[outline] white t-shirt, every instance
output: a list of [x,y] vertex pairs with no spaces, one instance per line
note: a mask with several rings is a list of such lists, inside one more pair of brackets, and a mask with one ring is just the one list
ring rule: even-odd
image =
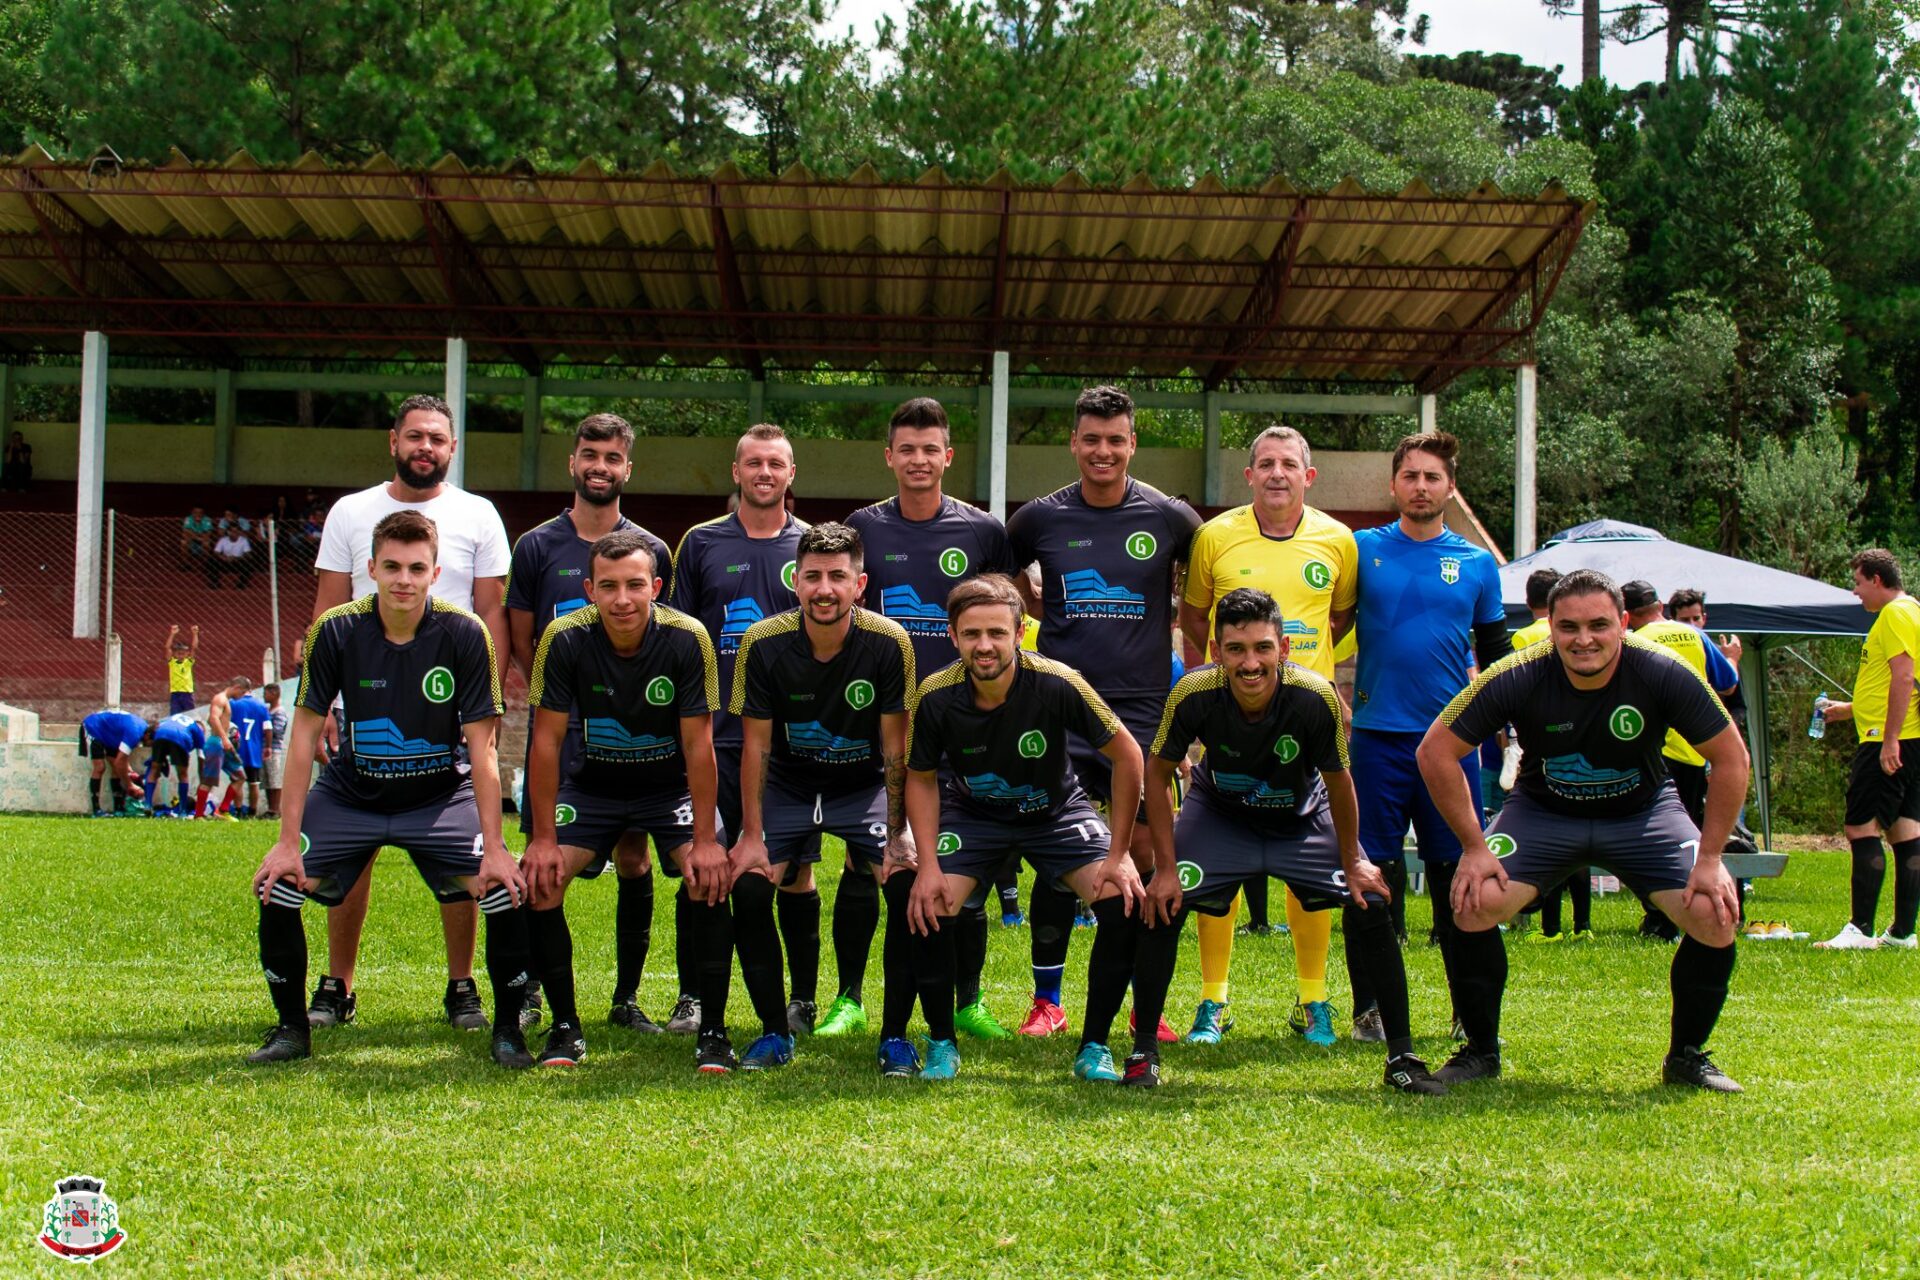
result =
[[215,543],[215,552],[221,555],[237,557],[247,555],[251,550],[250,541],[242,535],[230,533]]
[[360,598],[375,591],[368,571],[373,529],[381,519],[395,511],[416,510],[433,520],[437,526],[439,576],[430,590],[433,597],[469,610],[474,608],[474,581],[483,578],[504,578],[509,572],[511,552],[502,520],[491,501],[447,484],[436,498],[424,503],[405,503],[390,497],[386,482],[337,500],[327,515],[316,560],[316,569],[351,573],[351,598]]

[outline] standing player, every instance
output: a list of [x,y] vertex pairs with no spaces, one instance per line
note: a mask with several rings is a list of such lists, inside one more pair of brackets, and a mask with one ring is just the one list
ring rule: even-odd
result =
[[[1287,660],[1289,644],[1278,604],[1264,591],[1236,587],[1215,601],[1213,640],[1219,662],[1185,676],[1172,692],[1147,768],[1147,807],[1156,849],[1155,873],[1149,884],[1135,989],[1137,1008],[1151,1016],[1164,1000],[1186,914],[1231,912],[1244,880],[1273,875],[1322,913],[1344,905],[1344,927],[1368,970],[1387,1031],[1386,1083],[1409,1093],[1444,1094],[1412,1050],[1406,974],[1388,911],[1384,879],[1358,846],[1358,805],[1347,769],[1343,713],[1331,682]],[[1125,1082],[1150,1087],[1159,1082],[1158,1052],[1151,1038],[1137,1032]],[[1176,823],[1169,792],[1178,767],[1196,740],[1206,749]]]
[[[705,625],[715,644],[722,697],[714,710],[714,746],[719,775],[719,806],[723,828],[730,833],[741,830],[740,772],[742,749],[741,720],[729,712],[739,647],[751,625],[792,606],[796,545],[807,525],[789,514],[785,500],[796,473],[791,444],[778,425],[758,423],[737,442],[731,474],[740,498],[738,510],[691,528],[673,554],[669,604]],[[820,900],[809,866],[798,862],[799,877],[779,887],[778,927],[790,957],[818,956]],[[792,1034],[812,1031],[818,962],[812,972],[794,971]],[[688,1024],[701,1025],[701,1010],[683,994],[667,1027],[677,1032]],[[693,930],[693,901],[684,884],[676,900],[676,928],[681,931]]]
[[[144,788],[129,770],[133,748],[149,740],[155,722],[130,713],[107,709],[93,713],[83,720],[80,729],[80,753],[90,760],[89,794],[92,817],[100,818],[123,814],[128,796],[137,800],[145,794]],[[100,789],[102,777],[111,772],[111,793],[114,807],[111,812],[101,807]]]
[[[1251,443],[1245,475],[1253,500],[1206,523],[1195,536],[1180,614],[1181,629],[1193,651],[1205,656],[1217,629],[1211,611],[1229,591],[1249,586],[1275,597],[1284,620],[1288,660],[1332,682],[1336,643],[1351,627],[1357,588],[1356,546],[1349,527],[1305,503],[1316,474],[1306,437],[1293,428],[1275,424],[1262,431]],[[1298,992],[1291,1025],[1311,1042],[1324,1046],[1334,1043],[1331,1006],[1327,998],[1326,965],[1332,928],[1332,910],[1309,911],[1290,888],[1286,897],[1286,914],[1295,951]],[[1215,1044],[1232,1025],[1228,1004],[1235,912],[1202,913],[1197,924],[1202,974],[1201,1000],[1187,1039],[1194,1043]],[[1242,886],[1258,919],[1266,918],[1267,877],[1253,875]]]
[[[1851,560],[1855,595],[1875,618],[1861,651],[1851,702],[1828,703],[1826,720],[1854,720],[1859,738],[1848,780],[1844,830],[1852,849],[1851,918],[1834,938],[1814,945],[1826,949],[1916,948],[1915,926],[1920,916],[1920,748],[1908,751],[1905,744],[1920,738],[1920,698],[1915,697],[1915,664],[1920,655],[1920,603],[1903,591],[1901,566],[1890,552],[1876,548],[1857,553]],[[1893,918],[1886,932],[1876,937],[1872,929],[1885,873],[1884,839],[1892,844],[1895,862]]]
[[608,533],[590,548],[584,590],[589,605],[548,624],[535,656],[529,694],[536,716],[526,789],[533,830],[521,867],[533,899],[529,934],[553,1011],[553,1024],[540,1060],[545,1065],[575,1065],[587,1051],[574,992],[572,937],[563,911],[566,888],[575,877],[596,878],[625,841],[652,838],[671,874],[684,874],[693,904],[690,933],[701,949],[682,971],[684,982],[695,985],[705,1024],[698,1029],[697,1064],[705,1071],[727,1071],[735,1061],[724,1028],[732,937],[726,900],[727,874],[723,836],[716,826],[717,775],[712,748],[712,711],[718,696],[718,673],[710,639],[697,621],[656,603],[660,582],[651,540],[635,527]]
[[[867,586],[860,535],[844,524],[829,522],[804,530],[797,543],[795,588],[802,606],[756,623],[743,637],[729,709],[743,724],[741,795],[744,823],[730,856],[735,936],[745,983],[764,1030],[742,1059],[743,1068],[759,1071],[791,1060],[793,1012],[784,1005],[780,950],[773,913],[775,882],[794,864],[817,860],[821,835],[841,838],[854,865],[841,882],[899,880],[902,906],[911,877],[891,874],[913,866],[902,810],[907,724],[916,685],[913,648],[901,626],[855,605]],[[890,911],[885,949],[886,1023],[899,1036],[911,1012],[914,989],[907,961],[905,912]],[[794,970],[818,972],[817,954],[788,958]]]
[[[246,803],[242,810],[243,816],[251,816],[259,811],[259,793],[266,750],[269,745],[271,712],[265,702],[252,695],[250,681],[237,677],[228,687],[230,715],[233,727],[233,741],[236,747],[235,761],[244,774],[247,786]],[[237,786],[228,793],[227,803],[232,804],[237,797]]]
[[[264,1064],[309,1056],[312,1035],[303,1001],[308,951],[299,908],[308,898],[338,904],[367,870],[382,844],[405,848],[438,900],[477,899],[488,918],[487,965],[496,1003],[491,1054],[503,1067],[530,1067],[518,1010],[528,973],[522,879],[502,839],[499,777],[492,745],[503,707],[492,637],[476,615],[429,596],[436,569],[436,525],[418,512],[400,511],[383,518],[373,530],[369,570],[377,593],[326,612],[307,635],[300,704],[293,729],[281,832],[255,876],[261,960],[279,1023],[247,1061]],[[338,696],[348,728],[322,779],[308,787],[312,764],[325,717]],[[469,748],[470,775],[459,768],[453,743],[463,736]]]
[[232,815],[223,803],[229,798],[226,793],[214,798],[213,789],[217,787],[228,793],[227,782],[237,785],[242,775],[238,759],[238,748],[234,738],[231,704],[234,697],[245,692],[250,683],[243,677],[236,677],[213,696],[209,703],[205,738],[201,756],[201,784],[196,794],[194,816],[203,819]]
[[[1070,448],[1080,473],[1079,481],[1019,507],[1007,524],[1014,564],[1022,569],[1037,562],[1042,575],[1040,654],[1080,671],[1136,741],[1151,741],[1171,687],[1173,604],[1179,567],[1185,563],[1200,519],[1189,505],[1130,477],[1127,469],[1137,447],[1133,401],[1118,387],[1102,386],[1084,390],[1075,404]],[[1066,1025],[1059,994],[1072,922],[1072,907],[1061,894],[1035,894],[1032,911],[1035,994],[1021,1034],[1047,1036]],[[1106,802],[1116,829],[1129,831],[1137,870],[1151,866],[1151,839],[1143,824],[1118,822],[1119,809],[1139,806],[1133,790],[1115,791],[1106,757],[1093,743],[1075,736],[1070,741],[1074,771],[1093,798]],[[1170,1027],[1158,1030],[1165,1040],[1176,1038]]]
[[282,705],[281,686],[277,683],[268,683],[262,690],[263,700],[269,709],[269,736],[264,766],[267,808],[264,816],[277,818],[281,791],[283,787],[290,723],[290,712]]
[[[1445,432],[1406,435],[1394,450],[1389,492],[1400,518],[1393,524],[1356,532],[1360,571],[1357,607],[1358,649],[1350,752],[1361,814],[1361,842],[1367,854],[1385,873],[1396,904],[1396,932],[1404,936],[1405,869],[1403,840],[1410,823],[1418,839],[1434,914],[1433,939],[1450,965],[1451,920],[1448,889],[1461,848],[1421,779],[1415,752],[1434,718],[1468,682],[1475,657],[1483,670],[1510,652],[1495,558],[1445,527],[1444,508],[1454,492],[1458,440]],[[1356,1039],[1379,1040],[1384,1036],[1365,975],[1349,948]],[[1478,812],[1480,783],[1476,759],[1460,764]]]
[[[578,423],[567,468],[576,494],[570,508],[522,535],[513,550],[505,601],[511,658],[531,683],[535,649],[546,626],[588,603],[591,547],[601,538],[617,530],[636,530],[649,545],[659,579],[671,577],[666,544],[620,514],[620,497],[630,476],[634,434],[631,425],[615,414],[593,414]],[[637,831],[622,837],[613,854],[617,887],[615,922],[616,978],[608,1021],[646,1034],[662,1031],[637,1004],[637,992],[650,947],[654,889],[646,836]],[[691,936],[679,939],[681,970],[692,981]],[[531,835],[531,804],[520,811],[521,832]],[[563,738],[563,753],[574,749],[578,735]],[[538,1009],[538,990],[529,993],[528,1007]],[[684,985],[682,999],[694,999]],[[563,777],[570,761],[562,759]],[[691,1035],[695,1025],[680,1028]]]
[[[1686,934],[1671,965],[1672,1017],[1663,1081],[1719,1092],[1741,1090],[1712,1063],[1704,1047],[1723,1006],[1735,960],[1736,890],[1721,857],[1749,779],[1746,749],[1716,695],[1699,674],[1661,647],[1627,632],[1620,590],[1604,575],[1580,569],[1563,577],[1550,596],[1551,645],[1536,645],[1488,667],[1440,713],[1418,747],[1418,764],[1431,796],[1464,848],[1451,887],[1456,926],[1448,983],[1468,1040],[1435,1075],[1450,1085],[1500,1074],[1499,1016],[1508,963],[1499,928],[1549,887],[1588,864],[1606,867],[1668,915]],[[1479,808],[1458,770],[1482,740],[1511,723],[1525,754],[1517,787],[1487,832],[1481,831]],[[1712,764],[1704,830],[1690,821],[1667,777],[1662,745],[1669,728],[1677,731]]]
[[[343,603],[367,597],[375,588],[368,571],[372,532],[380,520],[395,511],[416,511],[434,522],[438,539],[438,574],[431,587],[434,598],[475,613],[487,627],[503,678],[509,648],[503,599],[510,552],[501,518],[490,502],[445,482],[456,448],[449,406],[437,396],[415,395],[399,404],[388,440],[395,478],[339,499],[327,513],[315,564],[317,580],[314,620]],[[314,991],[309,1011],[314,1026],[351,1021],[358,1004],[354,984],[359,942],[369,904],[371,876],[360,878],[344,901],[328,910],[328,968]],[[441,911],[449,974],[443,1004],[448,1023],[462,1029],[483,1030],[488,1026],[472,972],[477,924],[473,902],[463,897],[444,900]],[[304,685],[298,703],[306,706]]]
[[[866,604],[904,628],[913,646],[917,672],[932,673],[954,660],[943,601],[955,585],[979,574],[1012,572],[1005,528],[992,515],[943,494],[943,477],[953,459],[947,415],[937,400],[920,398],[900,404],[890,419],[886,461],[898,484],[897,497],[855,511],[845,523],[859,534],[866,550]],[[851,861],[836,893],[832,925],[839,993],[815,1034],[845,1034],[866,1027],[861,985],[880,911],[878,886]],[[1003,1038],[1010,1034],[988,1011],[981,993],[988,923],[983,899],[964,904],[958,920],[956,1029],[981,1040]],[[1011,916],[1019,919],[1017,882],[1011,896]],[[1002,923],[1009,920],[1008,898],[1002,893]]]

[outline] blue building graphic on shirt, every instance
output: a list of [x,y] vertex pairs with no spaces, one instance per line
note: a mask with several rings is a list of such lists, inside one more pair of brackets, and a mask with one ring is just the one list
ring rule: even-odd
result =
[[1574,800],[1596,800],[1629,795],[1640,787],[1643,777],[1637,768],[1624,770],[1604,768],[1594,765],[1582,754],[1549,757],[1543,761],[1543,775],[1550,790],[1559,795]]
[[723,654],[736,652],[746,631],[766,616],[762,607],[752,596],[742,596],[729,603],[726,607],[719,643],[719,651]]
[[866,761],[874,756],[871,740],[844,737],[833,733],[820,723],[815,722],[791,722],[784,726],[789,747],[800,757],[825,763],[854,763]]
[[449,744],[434,743],[424,739],[408,737],[390,718],[371,719],[350,724],[351,747],[356,769],[370,776],[401,777],[436,772],[453,767],[453,753]]
[[1214,771],[1211,775],[1212,782],[1219,792],[1246,806],[1256,808],[1293,808],[1296,803],[1296,793],[1289,789],[1275,789],[1263,780],[1252,776]]
[[995,807],[1010,808],[1022,813],[1042,812],[1049,808],[1050,800],[1049,794],[1030,785],[1013,786],[998,774],[968,775],[963,780],[969,795],[978,802]]
[[1087,569],[1067,572],[1062,577],[1065,611],[1068,618],[1113,618],[1142,621],[1146,616],[1146,596],[1109,584],[1098,570]]
[[882,593],[880,613],[900,624],[910,635],[944,634],[949,623],[943,604],[924,602],[911,584],[887,588]]
[[677,752],[679,745],[677,739],[665,736],[630,733],[619,720],[609,717],[588,717],[583,720],[583,733],[587,759],[615,763],[643,763],[669,759]]

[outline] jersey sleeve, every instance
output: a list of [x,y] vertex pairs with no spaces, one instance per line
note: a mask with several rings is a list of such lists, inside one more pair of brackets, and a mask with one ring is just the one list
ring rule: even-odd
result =
[[1732,723],[1731,717],[1705,677],[1677,656],[1651,665],[1659,672],[1657,683],[1664,703],[1671,708],[1670,725],[1687,743],[1696,745],[1711,739]]
[[474,500],[477,505],[475,537],[476,541],[473,574],[474,580],[509,576],[511,561],[511,551],[502,519],[493,503],[476,496]]
[[646,536],[655,558],[655,578],[671,583],[673,577],[673,563],[672,554],[665,541],[647,532]]
[[1353,609],[1357,603],[1359,572],[1359,557],[1357,541],[1349,530],[1337,540],[1334,557],[1336,574],[1334,591],[1331,603],[1332,610],[1339,612]]
[[774,694],[771,667],[772,651],[767,642],[768,636],[755,634],[759,629],[757,623],[743,638],[736,659],[735,673],[728,710],[731,714],[756,719],[771,719]]
[[676,709],[681,718],[692,718],[710,714],[719,708],[719,683],[717,662],[711,640],[704,629],[695,625],[687,630],[688,642],[685,646],[681,670],[676,676]]
[[478,617],[464,612],[451,616],[457,619],[456,654],[458,665],[455,676],[461,724],[498,717],[504,714],[504,705],[491,634]]
[[1506,616],[1497,564],[1490,554],[1483,552],[1474,558],[1479,577],[1473,620],[1476,625],[1499,623],[1504,627]]
[[701,618],[701,584],[699,576],[699,556],[692,544],[692,531],[688,531],[673,554],[667,605],[697,620]]
[[1153,742],[1147,750],[1151,755],[1169,763],[1177,763],[1183,759],[1200,731],[1203,699],[1196,695],[1207,685],[1203,672],[1197,671],[1182,679],[1173,689],[1163,713]]
[[538,571],[534,533],[523,534],[514,546],[510,562],[505,600],[505,607],[510,610],[519,610],[531,613],[534,608],[532,590]]
[[1097,750],[1103,748],[1115,738],[1121,726],[1115,713],[1083,677],[1075,672],[1061,678],[1057,683],[1060,708],[1068,728],[1077,733]]
[[1703,633],[1702,638],[1708,680],[1716,691],[1731,690],[1739,684],[1738,671],[1708,636]]
[[559,712],[570,712],[576,703],[577,643],[567,637],[572,630],[556,622],[548,625],[538,641],[529,682],[529,704],[536,708]]
[[[315,557],[315,569],[352,574],[356,565],[355,550],[350,544],[353,538],[352,527],[357,523],[349,507],[350,499],[341,499],[330,508],[323,524],[321,541]],[[370,557],[371,550],[369,546],[364,553]]]
[[982,572],[1002,573],[1010,576],[1022,571],[1025,566],[1016,566],[1006,526],[989,514],[975,522],[980,542]]
[[1346,771],[1350,767],[1346,730],[1337,695],[1331,683],[1323,683],[1317,690],[1312,712],[1303,728],[1303,750],[1321,773]]
[[1169,540],[1173,559],[1177,562],[1184,563],[1188,562],[1195,536],[1205,523],[1190,504],[1178,498],[1168,498],[1163,509],[1169,533]]
[[322,715],[328,714],[334,700],[341,691],[342,669],[342,633],[344,629],[340,622],[323,615],[310,629],[304,645],[304,654],[299,691],[299,706]]
[[911,640],[901,631],[892,635],[880,634],[876,638],[881,651],[880,679],[877,683],[877,704],[881,714],[897,714],[907,710],[916,685],[914,653]]
[[919,700],[910,716],[908,738],[908,767],[910,771],[931,772],[938,768],[944,751],[944,737],[939,712],[940,701],[936,698]]
[[1029,501],[1016,510],[1009,518],[1006,525],[1010,573],[1021,574],[1038,559],[1037,544],[1040,520],[1036,501]]
[[1460,740],[1477,745],[1491,737],[1513,720],[1516,709],[1523,705],[1534,682],[1528,668],[1518,664],[1518,656],[1505,659],[1491,666],[1456,696],[1440,713],[1439,720]]
[[1182,598],[1184,603],[1196,609],[1209,608],[1213,602],[1212,562],[1217,554],[1215,547],[1219,534],[1217,522],[1207,522],[1194,533],[1187,551],[1188,569]]

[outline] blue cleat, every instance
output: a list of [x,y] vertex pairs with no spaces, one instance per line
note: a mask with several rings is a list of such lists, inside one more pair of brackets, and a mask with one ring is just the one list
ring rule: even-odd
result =
[[1192,1027],[1186,1037],[1188,1044],[1217,1045],[1233,1025],[1227,1002],[1204,1000],[1198,1006]]
[[928,1040],[925,1066],[919,1071],[919,1079],[933,1081],[953,1080],[957,1075],[960,1059],[956,1043],[952,1040]]
[[1095,1042],[1089,1042],[1081,1047],[1073,1065],[1073,1075],[1080,1080],[1101,1083],[1119,1083],[1124,1078],[1116,1067],[1108,1046]]
[[764,1034],[753,1042],[740,1058],[740,1070],[750,1072],[762,1071],[786,1065],[792,1061],[794,1041],[792,1035]]
[[909,1078],[918,1073],[922,1067],[919,1053],[909,1041],[901,1037],[891,1037],[880,1042],[878,1049],[879,1069],[884,1078]]
[[1289,1019],[1289,1024],[1296,1034],[1303,1036],[1308,1042],[1321,1047],[1332,1047],[1337,1041],[1332,1025],[1332,1007],[1327,1001],[1319,1001],[1302,1003],[1297,1001]]
[[1026,913],[1016,910],[1009,912],[1003,912],[1001,916],[1001,923],[1003,927],[1010,928],[1024,927],[1027,923]]

